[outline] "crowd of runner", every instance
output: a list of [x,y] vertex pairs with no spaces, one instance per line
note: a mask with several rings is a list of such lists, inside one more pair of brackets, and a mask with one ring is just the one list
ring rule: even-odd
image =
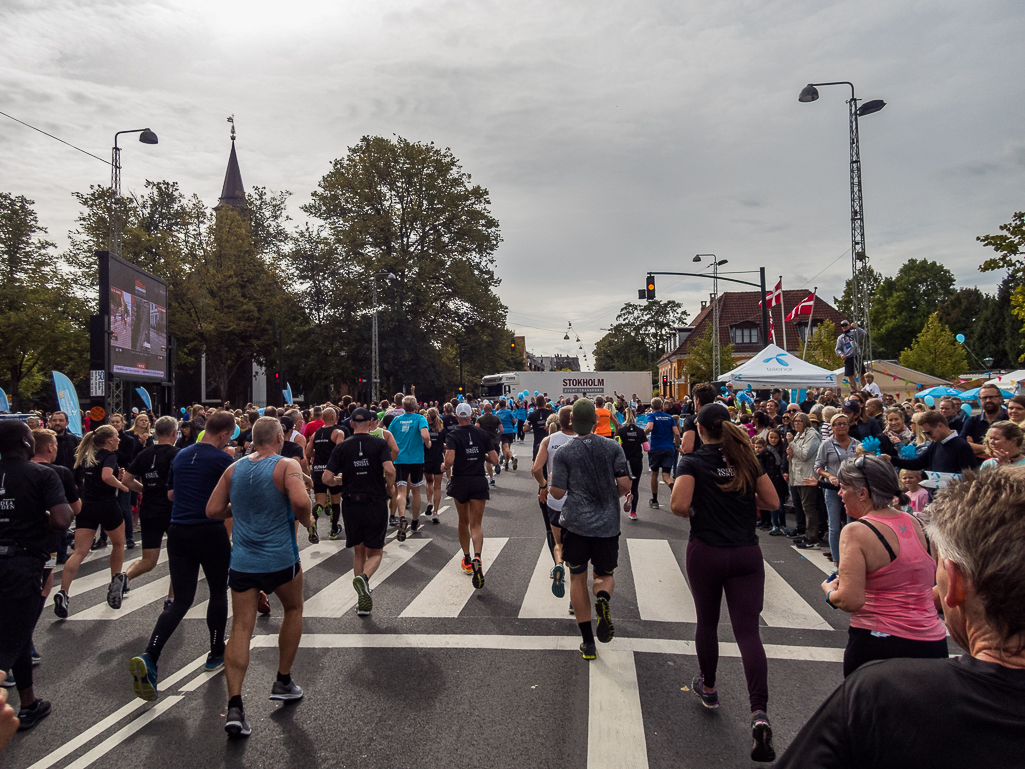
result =
[[[269,596],[276,596],[282,611],[278,668],[270,699],[291,702],[304,696],[290,672],[302,635],[303,575],[298,540],[318,543],[322,532],[352,549],[357,616],[373,612],[373,584],[391,528],[400,543],[439,521],[444,496],[454,501],[462,568],[475,589],[485,588],[484,512],[501,473],[520,470],[513,443],[532,441],[532,475],[551,558],[551,593],[568,601],[581,636],[580,653],[587,661],[616,636],[612,609],[622,521],[667,505],[674,515],[690,519],[686,571],[698,616],[694,640],[699,667],[690,687],[704,708],[717,709],[718,623],[724,595],[744,669],[751,713],[751,757],[758,762],[776,759],[768,710],[768,666],[759,626],[766,578],[758,534],[790,538],[799,550],[817,550],[834,568],[821,587],[828,606],[851,614],[842,685],[802,730],[779,765],[886,766],[961,764],[950,757],[1020,756],[1025,726],[1025,489],[1023,444],[1025,398],[982,387],[979,414],[950,397],[931,404],[884,395],[868,374],[862,388],[843,397],[835,390],[809,391],[796,403],[779,390],[757,394],[700,383],[682,400],[619,395],[554,400],[543,393],[490,401],[421,402],[413,391],[373,405],[346,398],[314,407],[182,408],[182,418],[116,414],[76,439],[63,412],[0,422],[0,673],[20,697],[20,709],[0,712],[0,747],[13,730],[31,730],[52,710],[33,688],[33,666],[41,663],[31,633],[47,601],[58,618],[67,618],[75,599],[75,577],[90,550],[109,550],[108,606],[119,610],[135,579],[154,569],[165,546],[171,586],[146,648],[127,660],[135,695],[147,701],[158,699],[160,653],[194,602],[201,569],[208,583],[209,672],[224,668],[228,691],[225,730],[233,738],[250,734],[242,692],[256,616],[272,611]],[[864,731],[880,713],[930,734],[887,746],[887,730]],[[930,712],[938,699],[957,701],[950,709],[975,727],[958,741],[949,715]],[[968,654],[948,661],[947,631]],[[124,570],[124,553],[140,541],[143,555]],[[650,486],[640,489],[646,454]],[[64,563],[52,598],[54,565]]]

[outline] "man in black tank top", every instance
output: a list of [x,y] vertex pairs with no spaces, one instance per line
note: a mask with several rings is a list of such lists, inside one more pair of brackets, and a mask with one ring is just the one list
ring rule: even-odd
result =
[[[328,407],[322,411],[323,426],[315,431],[306,448],[306,457],[310,467],[315,497],[313,515],[315,524],[321,514],[327,512],[325,507],[329,489],[323,482],[323,474],[327,467],[328,461],[334,448],[347,437],[344,429],[337,424],[337,413],[334,408]],[[340,511],[340,492],[337,488],[331,490],[330,498],[331,510],[331,528],[329,538],[336,541],[339,537],[341,530],[339,525]]]

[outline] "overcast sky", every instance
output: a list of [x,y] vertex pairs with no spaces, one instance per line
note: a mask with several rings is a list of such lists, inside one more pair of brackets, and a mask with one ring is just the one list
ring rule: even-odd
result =
[[[740,271],[766,266],[770,284],[783,274],[784,288],[816,287],[826,299],[839,295],[849,271],[850,224],[846,87],[822,88],[820,101],[802,105],[796,98],[806,82],[853,80],[859,99],[885,99],[887,108],[861,120],[866,239],[872,265],[887,275],[911,257],[946,263],[962,284],[992,291],[1001,276],[977,273],[986,252],[974,241],[1025,208],[1025,48],[1021,45],[1025,5],[1019,1],[799,0],[588,2],[387,1],[277,2],[4,0],[0,5],[0,109],[105,158],[116,130],[150,127],[160,136],[156,148],[124,140],[122,189],[140,190],[145,179],[171,179],[215,205],[230,145],[226,115],[235,114],[243,182],[290,192],[293,218],[334,160],[363,135],[393,135],[449,147],[475,181],[489,189],[504,240],[496,256],[510,322],[535,353],[579,353],[576,342],[561,339],[570,320],[592,362],[594,344],[651,270],[693,271],[693,254],[713,252]],[[70,193],[109,182],[109,167],[0,116],[0,190],[34,198],[41,221],[62,246],[79,210]],[[658,283],[658,297],[678,299],[694,314],[711,281],[665,278]]]

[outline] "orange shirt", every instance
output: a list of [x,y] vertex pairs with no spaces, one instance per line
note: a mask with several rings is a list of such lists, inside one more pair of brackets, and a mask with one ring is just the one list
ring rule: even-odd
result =
[[596,408],[595,413],[596,413],[597,421],[594,432],[598,435],[611,438],[612,437],[611,420],[611,412],[604,408]]

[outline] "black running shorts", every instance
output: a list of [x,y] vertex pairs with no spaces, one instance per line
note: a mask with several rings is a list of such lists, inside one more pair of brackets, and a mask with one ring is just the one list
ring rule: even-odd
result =
[[506,432],[500,435],[500,442],[504,444],[511,444],[516,436],[513,432]]
[[486,476],[453,476],[447,487],[447,494],[460,504],[464,504],[471,500],[490,500],[489,482]]
[[590,561],[595,576],[605,576],[613,574],[618,565],[619,535],[612,537],[593,537],[576,534],[566,529],[562,529],[561,537],[563,558],[572,575],[586,573]]
[[109,533],[125,523],[124,516],[116,498],[100,502],[83,500],[82,510],[75,518],[75,529],[96,531],[101,527]]
[[361,544],[369,549],[383,549],[388,527],[388,500],[370,500],[359,502],[347,501],[343,494],[341,505],[341,516],[346,536],[345,547],[351,548]]
[[420,486],[424,483],[423,476],[424,472],[424,468],[423,464],[395,464],[397,485]]
[[424,466],[424,475],[443,475],[444,470],[442,461],[437,463],[426,463]]
[[140,522],[142,535],[142,549],[160,549],[163,538],[171,522],[171,514],[169,510],[165,515],[149,515],[145,517],[140,516]]
[[302,572],[301,564],[298,560],[295,564],[280,571],[268,573],[256,573],[240,572],[229,569],[228,578],[228,586],[232,591],[240,593],[255,589],[259,590],[269,595],[279,587],[291,581]]
[[313,490],[315,494],[338,493],[338,487],[328,487],[322,480],[325,468],[320,466],[314,466],[311,476],[313,481]]

